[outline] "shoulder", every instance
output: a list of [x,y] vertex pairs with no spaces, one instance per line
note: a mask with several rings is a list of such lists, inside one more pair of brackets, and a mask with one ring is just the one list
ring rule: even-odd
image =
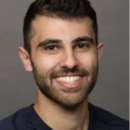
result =
[[105,130],[129,130],[129,121],[128,121],[117,116],[110,112],[99,107],[95,106],[90,103],[90,105],[93,110],[94,112],[95,110],[96,120],[98,122],[97,125],[99,127],[101,127]]
[[26,111],[28,107],[27,108],[23,108],[17,111],[13,114],[11,116],[7,117],[4,119],[0,121],[0,130],[22,130],[26,129],[30,130],[29,127],[30,127],[29,124],[28,118],[26,112]]
[[14,130],[14,128],[11,121],[12,121],[12,117],[14,116],[10,115],[12,116],[7,117],[4,119],[0,121],[0,130]]

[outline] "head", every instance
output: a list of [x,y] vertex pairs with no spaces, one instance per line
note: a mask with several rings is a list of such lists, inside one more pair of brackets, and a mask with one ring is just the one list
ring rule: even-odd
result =
[[91,91],[94,87],[97,79],[98,71],[98,65],[103,49],[103,44],[98,42],[98,30],[97,23],[96,14],[94,10],[91,6],[89,1],[85,0],[37,0],[31,4],[26,14],[24,21],[23,33],[24,37],[24,48],[20,47],[19,50],[19,54],[26,70],[33,73],[36,83],[40,92],[50,100],[64,107],[71,108],[78,106],[83,103],[88,96]]

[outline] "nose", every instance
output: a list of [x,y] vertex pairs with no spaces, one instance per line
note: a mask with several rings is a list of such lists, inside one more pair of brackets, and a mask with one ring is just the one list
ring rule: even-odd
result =
[[77,58],[72,49],[66,49],[68,50],[64,51],[62,61],[61,59],[60,65],[61,67],[65,67],[71,69],[78,66],[78,62]]

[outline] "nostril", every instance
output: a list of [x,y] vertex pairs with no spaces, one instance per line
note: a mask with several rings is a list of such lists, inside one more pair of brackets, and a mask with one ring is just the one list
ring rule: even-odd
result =
[[[68,48],[70,49],[67,49],[65,50],[63,55],[62,58],[61,63],[60,61],[60,66],[66,68],[64,67],[71,69],[72,71],[70,72],[73,72],[73,68],[75,68],[75,66],[78,66],[78,61],[75,54],[72,49]],[[68,69],[67,70],[68,72]]]
[[77,66],[73,66],[73,68],[69,68],[65,66],[63,67],[62,67],[65,73],[66,72],[67,73],[72,72],[72,73],[77,71]]

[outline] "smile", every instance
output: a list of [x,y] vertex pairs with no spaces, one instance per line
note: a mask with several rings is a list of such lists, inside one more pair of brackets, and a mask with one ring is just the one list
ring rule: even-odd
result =
[[66,76],[62,77],[59,77],[55,79],[62,82],[70,83],[72,83],[76,82],[81,79],[81,76]]
[[74,88],[78,88],[82,82],[83,78],[83,76],[59,76],[61,77],[56,77],[55,80],[61,87],[66,88],[70,88],[68,89]]

